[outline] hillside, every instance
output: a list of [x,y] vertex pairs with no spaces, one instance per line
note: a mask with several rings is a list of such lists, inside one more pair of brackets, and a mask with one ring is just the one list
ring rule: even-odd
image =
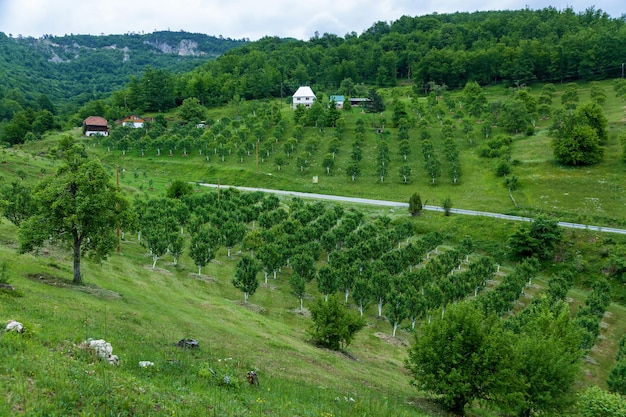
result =
[[[185,254],[177,267],[172,265],[171,258],[163,257],[153,270],[151,258],[130,232],[122,245],[122,252],[101,265],[85,261],[86,286],[76,288],[65,278],[69,272],[67,254],[52,248],[44,250],[40,256],[25,255],[8,265],[9,280],[22,297],[1,294],[0,320],[15,318],[23,321],[28,330],[21,338],[7,333],[0,335],[0,388],[8,394],[0,405],[0,414],[27,415],[37,412],[50,415],[77,412],[111,415],[156,414],[236,416],[249,415],[392,415],[399,416],[448,415],[438,410],[433,414],[422,411],[423,407],[437,409],[426,397],[416,406],[415,392],[403,367],[410,331],[402,329],[393,340],[388,322],[372,317],[345,354],[315,347],[306,332],[309,320],[307,310],[299,311],[297,299],[292,296],[284,274],[261,286],[245,306],[241,301],[243,295],[230,284],[236,262],[243,254],[237,249],[230,260],[222,248],[215,260],[198,275],[191,259]],[[118,368],[99,362],[80,347],[80,343],[90,337],[107,339],[120,359]],[[4,221],[0,225],[2,239],[0,252],[5,260],[14,255],[16,228]],[[180,339],[196,339],[201,347],[188,351],[174,346]],[[247,386],[243,375],[254,369],[260,378],[260,388]],[[316,288],[310,284],[304,307],[311,303]],[[137,364],[143,360],[153,361],[156,366],[144,369]],[[386,213],[367,210],[369,217]]]
[[83,35],[47,36],[37,39],[0,33],[0,81],[4,95],[10,93],[20,95],[27,101],[33,101],[38,95],[45,94],[58,108],[68,104],[79,105],[91,100],[104,97],[125,85],[131,76],[139,76],[147,65],[174,73],[186,72],[205,62],[216,58],[228,50],[246,44],[244,40],[229,39],[194,33],[161,31],[147,34],[130,33],[122,35]]
[[[25,323],[26,333],[0,333],[0,415],[103,415],[450,416],[437,401],[445,395],[432,386],[419,389],[406,360],[419,341],[469,305],[476,329],[489,329],[490,346],[467,384],[485,376],[491,385],[466,401],[469,417],[527,416],[554,408],[556,415],[592,416],[589,387],[606,388],[626,331],[626,237],[601,231],[558,229],[556,220],[626,229],[626,140],[625,119],[626,82],[615,74],[626,25],[592,9],[581,14],[549,8],[539,11],[527,10],[427,16],[376,23],[361,36],[317,36],[308,42],[268,37],[251,44],[174,32],[97,37],[76,35],[38,40],[0,37],[0,47],[12,54],[0,74],[10,82],[0,92],[1,133],[8,145],[0,154],[0,207],[8,216],[0,219],[0,284],[0,308],[0,326],[12,319]],[[39,204],[34,232],[42,248],[19,255],[18,228],[7,220],[10,209],[28,213],[32,187],[42,179],[51,179],[64,158],[58,140],[84,145],[89,159],[98,162],[131,202],[137,222],[125,217],[120,250],[103,263],[83,259],[85,285],[72,285],[72,257],[65,246],[51,246],[52,232],[40,233],[54,203]],[[317,202],[199,186],[201,182],[372,198],[406,202],[417,196],[421,203],[533,217],[534,223],[525,223],[421,211],[412,217],[404,210]],[[351,312],[364,314],[366,326],[343,352],[324,349],[312,341],[310,308],[327,293],[336,294]],[[258,259],[257,289],[246,295],[233,286],[242,259]],[[110,341],[121,364],[112,367],[88,352],[83,343],[90,338]],[[109,136],[83,137],[79,124],[88,115],[104,115],[111,123]],[[318,96],[310,108],[291,108],[290,90],[309,83]],[[370,98],[365,107],[333,106],[327,96],[338,94]],[[153,120],[136,129],[111,122],[132,112]],[[460,326],[434,355],[452,349],[469,326]],[[435,363],[471,357],[481,348],[441,356]],[[184,338],[199,341],[199,349],[181,349],[175,344]],[[258,373],[260,386],[249,386],[244,377],[250,369]],[[38,94],[50,95],[64,110],[53,116],[54,104]],[[458,374],[447,369],[434,378],[438,382]],[[609,400],[624,409],[624,399],[616,395]],[[493,390],[492,374],[506,393]],[[138,72],[121,76],[130,63]],[[581,153],[574,137],[586,146]],[[155,362],[144,369],[139,361]]]
[[[346,415],[446,416],[428,394],[412,388],[404,362],[412,337],[410,320],[404,320],[394,339],[387,309],[383,318],[377,317],[375,302],[365,309],[368,326],[360,332],[344,354],[314,347],[306,331],[309,320],[306,310],[319,293],[316,282],[307,283],[303,312],[291,287],[292,267],[286,266],[265,284],[259,273],[260,287],[245,306],[242,293],[230,284],[238,262],[249,250],[237,244],[228,258],[225,246],[200,274],[186,250],[174,266],[172,254],[161,255],[156,265],[136,234],[127,230],[120,252],[101,264],[84,261],[86,286],[71,285],[71,260],[67,251],[47,246],[38,254],[15,255],[17,244],[16,227],[2,220],[0,253],[6,261],[6,276],[18,293],[1,293],[0,320],[19,319],[27,328],[25,335],[0,334],[1,375],[0,388],[9,393],[1,411],[6,414],[64,414],[76,412],[107,414],[264,415]],[[494,256],[505,265],[479,292],[479,298],[495,292],[513,271],[507,255],[506,239],[516,226],[507,222],[426,213],[412,220],[414,234],[408,239],[416,244],[434,231],[445,240],[419,263],[424,267],[462,247],[464,238],[473,241],[469,265],[476,263],[485,255]],[[519,311],[546,292],[552,275],[577,265],[593,270],[606,264],[606,256],[624,244],[623,239],[585,231],[567,232],[558,254],[521,294],[517,291],[509,311]],[[603,387],[615,356],[617,342],[624,332],[624,307],[612,303],[598,325],[602,335],[583,362],[579,389],[591,384]],[[168,168],[155,169],[147,158],[135,155],[133,169],[122,167],[121,182],[125,191],[156,200],[167,185],[172,172],[188,164],[189,156],[165,157]],[[41,156],[41,144],[32,143],[6,153],[2,166],[5,175],[21,171],[29,181],[51,171],[57,163]],[[344,219],[359,211],[364,215],[360,231],[378,234],[377,242],[408,219],[405,213],[360,206],[338,210],[330,206],[324,212],[344,213]],[[113,344],[113,353],[121,358],[117,368],[96,360],[80,344],[88,338],[103,338]],[[295,216],[276,231],[299,226],[293,219],[315,223],[323,218],[316,204],[309,220],[294,213],[308,206],[284,199],[278,206]],[[582,285],[568,291],[568,302],[574,314],[590,295]],[[181,339],[196,339],[201,347],[197,350],[182,350],[174,345]],[[248,386],[243,376],[252,369],[260,376],[260,389]],[[264,227],[262,218],[247,224],[249,233]],[[444,314],[437,307],[417,324],[425,327],[428,318]],[[237,193],[223,191],[224,208],[229,199],[239,198]],[[476,408],[468,415],[491,415],[488,410]],[[138,361],[154,361],[155,367],[141,368]],[[218,217],[210,220],[215,227],[229,222]],[[303,240],[304,230],[285,236]],[[346,247],[359,244],[360,240],[346,238]],[[43,145],[53,145],[55,138],[47,138]],[[320,254],[319,265],[325,264],[326,254]],[[197,191],[191,198],[202,198],[205,193]],[[145,229],[142,242],[149,238]],[[194,233],[191,224],[186,233]],[[228,216],[237,216],[235,209]]]
[[[600,80],[620,77],[622,60],[618,51],[624,50],[626,27],[624,20],[611,18],[600,10],[592,8],[577,14],[570,8],[559,10],[551,6],[538,10],[500,10],[481,12],[403,16],[392,22],[378,21],[361,34],[349,33],[343,37],[326,33],[306,41],[267,37],[229,52],[221,59],[207,63],[179,78],[190,93],[180,98],[194,96],[211,106],[226,104],[236,96],[247,99],[263,99],[290,96],[302,85],[309,85],[330,95],[339,94],[356,97],[367,96],[369,88],[395,87],[400,83],[414,85],[415,93],[427,95],[437,85],[452,89],[461,89],[469,82],[476,82],[483,86],[517,86],[540,82],[562,83]],[[193,89],[200,83],[208,87],[200,91]]]

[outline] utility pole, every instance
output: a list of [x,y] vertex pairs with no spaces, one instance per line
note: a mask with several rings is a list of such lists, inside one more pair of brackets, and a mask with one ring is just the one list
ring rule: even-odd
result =
[[[117,253],[119,254],[121,251],[121,233],[119,220],[118,218],[117,225],[117,240],[118,238],[117,247]],[[119,192],[119,165],[116,165],[116,184],[118,192]],[[119,211],[119,202],[116,202],[116,210]]]

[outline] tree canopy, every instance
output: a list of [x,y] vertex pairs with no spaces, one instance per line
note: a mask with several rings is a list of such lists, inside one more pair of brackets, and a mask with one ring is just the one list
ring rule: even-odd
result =
[[33,202],[36,208],[35,213],[21,224],[19,232],[20,252],[29,252],[50,242],[70,247],[72,251],[74,268],[73,279],[74,284],[83,284],[80,264],[81,256],[88,253],[93,259],[104,260],[117,244],[116,226],[121,226],[130,219],[129,205],[114,185],[100,162],[87,156],[83,147],[78,144],[69,136],[64,136],[59,142],[56,153],[64,162],[54,176],[45,178],[33,189]]
[[599,105],[593,101],[580,106],[572,113],[561,113],[552,128],[554,134],[553,147],[555,158],[558,162],[567,165],[591,165],[600,161],[604,154],[604,146],[608,139],[607,119]]

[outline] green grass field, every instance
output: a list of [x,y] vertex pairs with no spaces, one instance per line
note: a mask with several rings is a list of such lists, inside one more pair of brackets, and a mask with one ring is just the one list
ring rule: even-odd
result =
[[[495,175],[496,159],[481,158],[477,152],[485,140],[480,131],[480,123],[475,126],[470,140],[457,128],[455,139],[459,150],[463,173],[458,185],[454,185],[446,172],[447,164],[441,150],[443,146],[440,124],[432,120],[426,128],[431,134],[442,164],[442,174],[433,185],[425,169],[417,128],[410,131],[411,153],[405,161],[398,151],[397,128],[385,128],[391,158],[387,177],[381,181],[376,168],[377,145],[381,141],[371,123],[379,124],[379,118],[355,110],[344,117],[346,121],[345,134],[329,174],[321,164],[334,131],[328,127],[323,133],[314,128],[305,128],[305,134],[296,151],[287,158],[282,149],[284,141],[275,144],[269,157],[256,159],[253,153],[241,162],[234,151],[222,162],[219,156],[209,152],[209,161],[195,149],[184,157],[181,150],[174,150],[172,156],[157,156],[155,151],[147,151],[143,158],[139,149],[130,149],[124,157],[120,150],[109,151],[92,141],[91,148],[112,171],[117,164],[122,168],[121,183],[131,189],[149,189],[152,178],[152,188],[159,190],[171,180],[178,179],[195,182],[206,182],[363,197],[406,202],[415,191],[429,204],[439,205],[445,197],[452,197],[454,207],[532,216],[542,212],[565,221],[620,227],[626,225],[626,166],[619,137],[625,132],[623,102],[614,96],[610,81],[601,84],[608,96],[603,108],[609,122],[609,137],[603,161],[597,165],[585,167],[566,167],[556,164],[553,158],[549,130],[552,120],[538,120],[535,136],[518,135],[513,137],[511,156],[512,175],[518,176],[518,188],[513,194],[520,208],[514,207],[504,183],[504,178]],[[353,182],[345,172],[349,164],[355,124],[358,119],[363,119],[367,127],[363,149],[363,159],[360,163],[361,175]],[[308,157],[309,166],[302,172],[296,162],[296,155],[304,151],[307,141],[312,139],[319,141],[318,149]],[[489,100],[503,100],[512,92],[499,88],[486,89]],[[412,172],[406,185],[398,172],[401,165],[410,165]],[[589,88],[583,84],[579,88],[580,103],[588,101]],[[282,118],[292,121],[294,111],[283,105]],[[559,107],[561,86],[557,86],[557,92],[553,99],[553,111]],[[283,155],[285,163],[279,171],[274,161],[277,155]],[[214,120],[223,117],[226,109],[213,110]],[[539,94],[542,86],[531,86],[531,94]],[[389,122],[392,113],[389,108],[382,116]],[[490,137],[504,132],[495,127]],[[289,138],[292,132],[288,130],[284,138]],[[312,177],[318,177],[318,182],[313,184]]]
[[[0,324],[14,318],[26,324],[25,335],[0,334],[0,416],[127,415],[286,416],[448,416],[429,397],[410,385],[410,377],[403,364],[412,335],[405,321],[395,339],[391,337],[391,325],[368,310],[368,324],[349,347],[349,355],[316,348],[309,342],[306,313],[298,312],[299,302],[291,293],[284,273],[260,287],[247,304],[230,282],[239,253],[228,259],[224,248],[199,277],[187,254],[176,267],[168,255],[158,261],[157,269],[134,235],[127,234],[120,252],[101,264],[83,261],[86,286],[72,286],[70,253],[51,247],[35,255],[17,255],[17,229],[5,220],[0,223],[0,260],[7,263],[9,281],[22,296],[15,297],[0,293]],[[397,170],[403,162],[398,152],[394,129],[390,129],[390,176],[381,183],[374,170],[377,135],[370,129],[365,139],[361,175],[353,183],[344,171],[348,163],[354,123],[360,116],[371,122],[371,116],[354,112],[347,117],[346,134],[329,175],[321,165],[332,129],[320,136],[316,129],[307,129],[305,138],[319,137],[321,144],[302,173],[291,157],[279,172],[271,157],[257,166],[255,156],[246,157],[243,163],[233,154],[223,162],[214,154],[209,161],[195,150],[185,157],[178,150],[171,156],[141,155],[137,148],[123,154],[85,139],[89,151],[101,159],[114,180],[117,165],[121,187],[130,195],[162,196],[172,180],[240,185],[382,199],[405,202],[417,191],[425,204],[438,204],[449,195],[457,208],[532,215],[544,212],[564,220],[621,227],[626,226],[625,165],[617,138],[624,128],[622,103],[611,96],[610,83],[604,83],[608,98],[604,108],[611,121],[611,134],[604,161],[594,167],[566,168],[553,163],[547,121],[539,122],[536,136],[516,136],[512,147],[513,173],[520,178],[515,196],[521,208],[515,210],[501,177],[494,176],[494,161],[477,156],[479,141],[458,140],[464,172],[459,185],[452,185],[445,175],[433,186],[423,167],[423,159],[418,145],[408,158],[414,169],[409,184],[403,184]],[[471,236],[477,253],[491,254],[508,269],[506,239],[515,227],[513,223],[480,218],[444,217],[441,213],[427,212],[414,219],[416,233],[443,232],[447,245],[454,246],[462,237]],[[601,275],[607,252],[626,239],[585,231],[567,232],[563,261],[575,265],[578,286],[568,294],[574,308],[585,300],[588,283]],[[605,388],[619,338],[626,332],[626,310],[622,304],[613,303],[603,321],[601,338],[584,362],[580,388],[592,384]],[[55,171],[55,162],[45,157],[57,140],[56,136],[0,152],[0,176],[5,184],[22,177],[29,184]],[[108,340],[121,361],[117,368],[97,360],[79,345],[88,338]],[[549,276],[564,264],[549,262],[528,296],[541,294]],[[367,218],[386,214],[396,219],[407,214],[376,207],[361,206]],[[174,344],[185,337],[199,340],[199,350],[181,350]],[[260,377],[260,388],[248,386],[244,375],[254,368]],[[476,407],[469,415],[492,416],[489,411]],[[489,98],[502,97],[508,92],[494,88]],[[138,361],[154,361],[155,367],[141,368]],[[623,289],[616,284],[616,298],[624,300]],[[310,298],[318,294],[312,284],[307,289]],[[282,117],[289,118],[292,111],[284,107]],[[433,137],[437,137],[439,128],[433,125]]]

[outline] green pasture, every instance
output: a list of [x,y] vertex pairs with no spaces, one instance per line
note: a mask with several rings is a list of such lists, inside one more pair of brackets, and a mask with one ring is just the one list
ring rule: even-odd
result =
[[[15,318],[27,326],[25,335],[0,334],[0,415],[84,415],[324,416],[447,416],[427,395],[412,387],[403,362],[412,336],[409,323],[403,323],[396,338],[391,338],[391,323],[375,317],[373,305],[367,312],[368,324],[348,348],[348,354],[319,349],[311,344],[306,329],[309,319],[289,289],[286,270],[262,285],[245,306],[242,295],[230,282],[241,253],[235,250],[230,260],[223,248],[200,276],[186,252],[176,267],[168,255],[158,260],[156,268],[134,234],[126,233],[120,252],[101,264],[83,261],[84,287],[71,286],[71,257],[61,249],[47,248],[36,254],[17,255],[17,229],[5,220],[0,223],[0,261],[7,263],[9,282],[16,287],[19,297],[0,293],[0,324]],[[381,182],[374,165],[379,137],[372,126],[372,116],[355,111],[348,116],[344,138],[329,175],[321,164],[334,129],[307,128],[300,149],[308,139],[319,139],[319,149],[310,155],[308,167],[301,173],[293,155],[279,171],[273,159],[283,151],[281,142],[269,158],[227,156],[223,163],[218,156],[192,149],[186,157],[177,149],[172,156],[132,149],[124,155],[117,148],[109,151],[94,139],[83,139],[89,152],[101,159],[114,181],[117,169],[120,185],[129,195],[163,196],[170,181],[204,182],[352,196],[407,202],[412,193],[420,193],[423,203],[437,205],[450,196],[454,207],[526,215],[546,213],[562,220],[621,227],[626,226],[626,168],[617,136],[623,133],[623,104],[613,97],[610,83],[606,82],[605,112],[610,121],[610,137],[603,162],[592,167],[568,168],[555,164],[550,147],[549,120],[538,122],[535,136],[515,136],[512,148],[512,173],[520,179],[514,195],[520,207],[514,207],[502,178],[494,174],[495,161],[477,155],[482,141],[477,125],[472,141],[456,132],[463,172],[459,185],[453,185],[445,173],[433,185],[423,167],[420,143],[413,131],[411,142],[416,144],[406,162],[414,169],[408,184],[404,184],[397,170],[405,163],[397,150],[396,128],[386,127],[391,158],[388,178]],[[576,288],[568,293],[574,310],[584,302],[590,281],[602,276],[609,252],[625,239],[586,231],[566,231],[562,260],[549,263],[521,303],[541,294],[550,276],[566,264],[576,271]],[[507,239],[517,224],[492,219],[455,216],[446,217],[436,212],[425,212],[413,219],[417,235],[436,230],[444,234],[446,246],[453,246],[466,236],[473,240],[476,253],[492,255],[506,272],[510,268]],[[0,151],[0,185],[19,180],[30,185],[55,171],[56,163],[47,156],[59,137],[52,135],[43,140]],[[613,302],[602,322],[602,335],[584,363],[580,386],[597,385],[604,388],[619,340],[626,330],[624,305]],[[365,118],[368,128],[364,144],[360,176],[353,182],[346,172],[356,119]],[[98,361],[79,345],[89,338],[108,340],[121,361],[119,368]],[[378,207],[359,206],[368,219],[385,214],[395,220],[408,214]],[[174,344],[185,337],[199,340],[199,350],[182,350]],[[249,387],[244,377],[248,370],[258,371],[260,387]],[[443,147],[437,122],[429,126],[436,147]],[[308,284],[304,308],[318,294],[314,284]],[[509,90],[488,89],[490,99],[504,98]],[[616,300],[625,300],[623,287],[614,282]],[[493,416],[488,410],[475,409],[469,415]],[[229,114],[228,108],[213,110],[216,118]],[[155,367],[140,368],[138,361],[154,361]],[[291,118],[291,110],[283,106],[283,118]]]

